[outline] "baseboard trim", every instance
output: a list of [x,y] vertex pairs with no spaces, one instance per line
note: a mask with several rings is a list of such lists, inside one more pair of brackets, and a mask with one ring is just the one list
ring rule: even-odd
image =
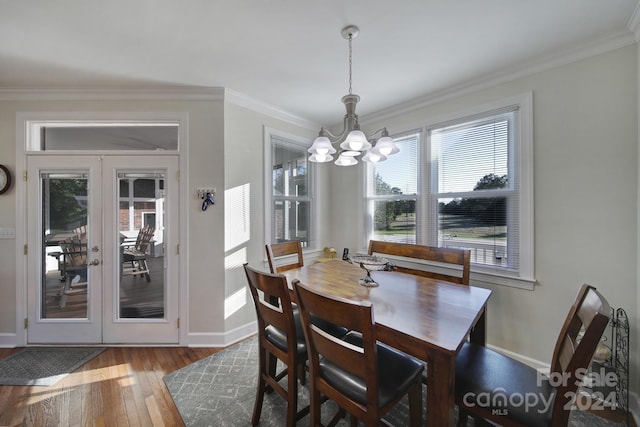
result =
[[254,321],[247,324],[224,333],[189,333],[187,346],[191,347],[226,347],[257,333],[257,321]]
[[640,395],[630,391],[629,396],[629,410],[634,421],[636,426],[640,426]]
[[0,348],[14,348],[18,346],[17,335],[18,334],[12,333],[0,333]]
[[487,344],[487,347],[495,351],[510,357],[523,363],[543,373],[550,373],[550,364],[542,361],[525,356],[521,354],[510,351],[493,345]]

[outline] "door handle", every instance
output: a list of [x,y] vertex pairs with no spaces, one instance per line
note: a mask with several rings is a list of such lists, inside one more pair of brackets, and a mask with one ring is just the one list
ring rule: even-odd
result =
[[93,259],[90,263],[90,265],[98,265],[100,264],[100,260],[98,259]]

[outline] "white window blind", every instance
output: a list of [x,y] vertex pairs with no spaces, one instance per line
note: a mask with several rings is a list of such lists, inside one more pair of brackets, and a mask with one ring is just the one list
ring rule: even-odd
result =
[[367,216],[370,220],[362,247],[367,247],[370,239],[394,241],[435,246],[469,248],[472,255],[471,280],[477,283],[498,284],[532,290],[534,285],[533,160],[532,114],[533,98],[531,92],[476,106],[471,106],[461,113],[453,112],[438,120],[431,119],[420,129],[397,134],[394,138],[402,150],[384,162],[368,166],[366,201]]
[[430,127],[428,133],[431,151],[431,173],[430,210],[433,214],[430,221],[429,240],[439,246],[469,248],[472,253],[472,263],[503,269],[517,271],[519,267],[519,219],[518,174],[513,164],[517,121],[517,107],[513,107]]

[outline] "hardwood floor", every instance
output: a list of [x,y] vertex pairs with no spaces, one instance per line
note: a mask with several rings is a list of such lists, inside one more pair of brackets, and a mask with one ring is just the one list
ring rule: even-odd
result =
[[[183,426],[182,420],[163,381],[163,376],[194,362],[222,350],[221,348],[151,347],[111,347],[62,380],[50,387],[0,386],[0,426],[172,426]],[[0,349],[1,359],[21,349]]]

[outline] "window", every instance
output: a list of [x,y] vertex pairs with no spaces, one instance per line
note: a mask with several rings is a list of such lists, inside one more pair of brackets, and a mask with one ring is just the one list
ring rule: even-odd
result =
[[370,215],[372,222],[372,239],[415,244],[417,240],[418,222],[416,207],[418,192],[418,154],[420,132],[415,132],[393,139],[401,150],[386,161],[373,164],[371,174],[372,183],[368,200]]
[[366,238],[445,247],[470,248],[472,255],[472,279],[533,289],[533,198],[531,115],[531,95],[525,95],[492,104],[426,125],[422,129],[393,138],[402,150],[398,154],[369,168],[368,185],[368,212],[373,221]]
[[150,151],[176,151],[178,147],[178,133],[179,129],[177,123],[116,123],[102,124],[90,122],[86,123],[79,122],[71,123],[59,122],[61,123],[33,124],[31,127],[33,131],[39,132],[40,136],[38,145],[31,143],[33,151],[49,151],[72,150],[93,151],[97,150],[104,151],[139,150]]
[[274,243],[289,241],[300,241],[304,248],[312,246],[313,189],[309,168],[307,148],[310,142],[291,135],[286,136],[267,130],[268,156],[267,169],[269,174],[267,181],[270,187],[267,194],[270,194],[269,216],[267,242]]

